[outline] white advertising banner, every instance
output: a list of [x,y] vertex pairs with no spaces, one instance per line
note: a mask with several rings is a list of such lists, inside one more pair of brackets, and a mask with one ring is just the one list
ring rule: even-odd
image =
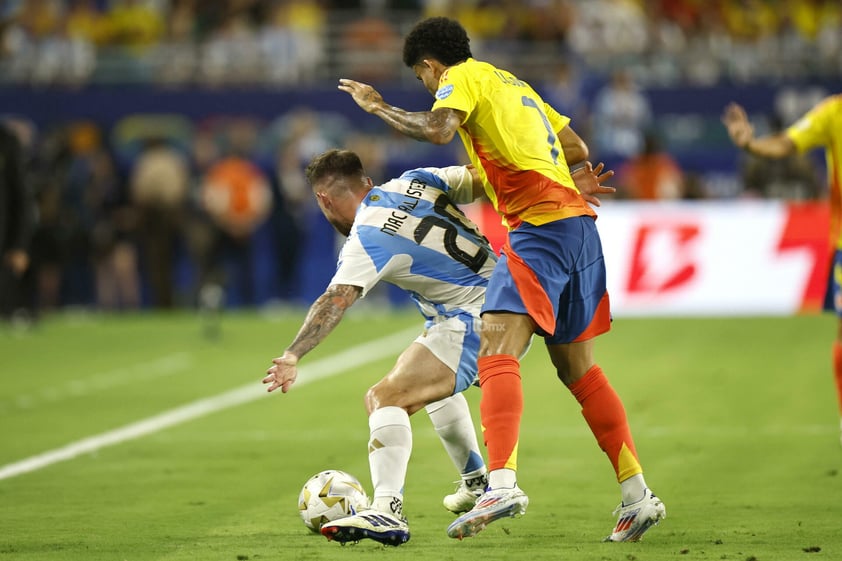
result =
[[[817,268],[827,268],[827,250],[817,252],[814,241],[797,236],[793,229],[792,205],[777,201],[721,201],[723,202],[645,203],[606,204],[600,211],[597,223],[602,238],[608,273],[608,287],[614,313],[618,315],[678,315],[793,314],[809,306],[808,289]],[[828,228],[825,224],[814,224],[818,242],[826,240]]]
[[[767,200],[656,202],[609,201],[606,197],[598,211],[597,225],[603,242],[612,312],[615,316],[786,315],[820,309],[824,297],[830,253],[828,208],[825,203],[791,203]],[[471,209],[470,216],[478,221],[494,246],[500,248],[506,236],[494,211],[487,206],[481,209]]]

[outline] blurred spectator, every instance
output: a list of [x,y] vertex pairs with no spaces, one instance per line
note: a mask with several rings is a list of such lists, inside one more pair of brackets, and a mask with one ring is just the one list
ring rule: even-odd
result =
[[303,31],[299,32],[290,22],[290,6],[278,3],[272,7],[268,19],[261,28],[259,40],[262,60],[262,65],[265,69],[265,76],[268,81],[276,83],[290,83],[298,80],[304,65],[299,63],[299,57],[304,53],[300,52],[309,47],[301,42]]
[[648,100],[638,89],[628,71],[620,69],[613,72],[610,81],[598,92],[592,108],[593,132],[594,147],[598,158],[610,162],[628,159],[641,152],[644,146],[644,132],[650,125],[652,117]]
[[165,25],[165,40],[159,45],[158,52],[161,62],[161,67],[155,78],[160,82],[169,83],[184,83],[194,79],[198,56],[198,50],[197,43],[200,37],[197,10],[197,0],[173,0]]
[[74,84],[80,84],[86,82],[95,71],[97,58],[97,46],[104,41],[103,35],[105,26],[105,22],[102,15],[96,8],[94,0],[73,0],[66,16],[64,24],[65,28],[67,53],[64,61],[67,66],[63,73],[68,81]]
[[287,299],[300,292],[302,287],[295,285],[305,263],[302,258],[304,249],[312,238],[314,224],[321,214],[316,205],[310,188],[302,171],[313,157],[331,147],[344,145],[345,132],[351,127],[344,118],[328,113],[317,113],[307,108],[299,107],[292,110],[271,125],[270,133],[274,138],[275,151],[274,155],[275,213],[273,220],[280,295]]
[[263,124],[247,117],[216,117],[201,124],[194,146],[195,173],[198,179],[197,200],[199,213],[191,223],[189,231],[190,248],[197,266],[197,279],[199,303],[203,310],[212,310],[226,301],[229,306],[258,305],[273,297],[278,264],[271,257],[260,259],[271,255],[272,240],[267,221],[275,208],[270,180],[261,165],[259,148]]
[[[576,10],[571,0],[548,0],[533,3],[531,9],[526,11],[526,33],[531,40],[538,41],[552,41],[559,45],[566,45],[576,17]],[[520,2],[507,2],[510,7],[520,12],[524,11]]]
[[[280,4],[286,12],[285,16],[288,28],[293,33],[296,73],[296,79],[312,80],[319,75],[318,70],[325,64],[325,39],[327,19],[327,15],[321,6],[320,2],[311,0],[290,0]],[[269,61],[268,68],[270,72],[274,61]]]
[[97,8],[95,0],[72,0],[66,17],[65,24],[68,36],[80,39],[92,44],[99,44],[104,43],[106,39],[106,27],[107,23],[105,18],[102,13]]
[[93,264],[93,231],[98,217],[101,194],[109,190],[112,177],[97,164],[95,155],[99,142],[99,130],[91,123],[74,123],[64,128],[60,140],[60,152],[54,170],[59,181],[60,201],[59,219],[62,274],[61,273],[60,295],[62,303],[85,307],[92,305],[95,300],[95,288]]
[[725,2],[720,2],[720,8],[723,16],[723,20],[732,36],[739,40],[754,40],[772,35],[778,27],[778,13],[770,4],[761,0],[732,0]]
[[27,301],[28,295],[21,281],[29,270],[30,260],[30,244],[35,216],[35,207],[25,171],[24,141],[15,130],[6,123],[0,123],[0,318],[6,319],[30,307]]
[[375,82],[393,77],[399,64],[399,57],[394,56],[400,49],[399,35],[392,25],[385,19],[376,15],[368,15],[355,20],[345,26],[342,32],[340,53],[348,76],[363,82]]
[[545,100],[561,114],[570,117],[572,122],[580,136],[588,137],[589,118],[580,69],[573,63],[560,59],[550,79],[543,84],[541,95]]
[[206,267],[212,269],[204,274],[206,281],[202,283],[199,294],[208,294],[209,286],[224,286],[228,302],[235,306],[257,304],[257,283],[254,240],[253,236],[269,216],[272,210],[271,192],[267,178],[261,170],[246,158],[236,154],[225,158],[210,167],[202,182],[202,199],[204,207],[216,228]]
[[164,19],[161,13],[155,9],[156,4],[145,0],[113,0],[106,15],[107,19],[106,35],[109,43],[123,46],[140,51],[153,45],[163,37],[165,28]]
[[95,65],[96,52],[94,46],[89,39],[79,32],[79,26],[69,27],[68,22],[78,23],[76,19],[68,20],[65,16],[63,3],[55,0],[31,0],[22,4],[19,10],[4,34],[5,49],[11,61],[9,74],[19,81],[40,84],[59,82],[79,83],[88,79]]
[[271,209],[268,183],[262,171],[250,162],[239,156],[230,156],[213,165],[205,176],[202,188],[202,198],[204,207],[222,231],[233,239],[241,242],[247,240],[267,217]]
[[683,173],[675,159],[666,152],[661,151],[658,139],[654,133],[647,133],[644,138],[644,144],[641,153],[621,165],[618,171],[616,183],[619,195],[638,200],[666,200],[683,198],[685,194]]
[[139,212],[139,237],[145,269],[148,274],[152,305],[156,307],[169,308],[175,304],[174,268],[178,250],[182,241],[185,214],[189,183],[189,167],[185,156],[162,138],[153,138],[148,140],[145,147],[134,163],[129,180],[131,199]]
[[570,42],[575,51],[585,56],[593,55],[602,56],[621,55],[626,56],[644,53],[648,39],[648,28],[646,15],[638,2],[627,0],[590,0],[577,3],[577,24],[571,27]]
[[199,77],[202,81],[211,85],[220,85],[226,83],[242,83],[256,80],[259,72],[260,52],[258,43],[254,39],[254,33],[247,13],[231,11],[223,20],[217,28],[213,30],[201,50],[200,73]]
[[85,206],[89,215],[85,222],[89,229],[90,245],[95,275],[96,303],[103,310],[136,309],[141,305],[138,256],[134,240],[138,216],[130,204],[124,183],[119,176],[110,150],[104,145],[101,130],[96,124],[89,122],[76,123],[70,130],[69,141],[71,157],[67,178],[67,183],[72,191],[84,192]]
[[401,80],[403,70],[386,54],[395,47],[389,36],[425,15],[447,15],[460,20],[474,38],[473,51],[514,65],[518,75],[536,84],[568,51],[583,59],[587,67],[604,74],[621,65],[649,84],[714,83],[723,78],[745,81],[761,77],[778,79],[837,74],[842,60],[842,5],[836,0],[718,0],[706,3],[699,0],[490,0],[467,2],[440,0],[362,0],[343,2],[324,0],[14,0],[0,3],[0,40],[0,64],[10,67],[5,78],[16,82],[145,81],[232,83],[254,82],[287,83],[333,79],[360,70],[362,78]]

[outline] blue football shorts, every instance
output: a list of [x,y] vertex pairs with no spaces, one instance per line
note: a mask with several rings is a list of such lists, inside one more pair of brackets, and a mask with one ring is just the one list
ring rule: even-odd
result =
[[568,343],[587,340],[609,330],[611,321],[604,260],[600,238],[593,218],[588,215],[563,219],[539,226],[524,223],[510,232],[501,257],[492,273],[482,312],[510,312],[529,315],[538,325],[536,332],[544,337],[547,344]]

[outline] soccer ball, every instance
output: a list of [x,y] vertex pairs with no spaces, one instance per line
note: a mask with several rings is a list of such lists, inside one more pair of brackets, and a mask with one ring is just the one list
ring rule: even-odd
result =
[[313,532],[318,532],[322,524],[353,514],[369,506],[369,499],[360,481],[351,474],[338,470],[325,470],[311,477],[304,485],[299,495],[298,504],[300,515],[305,525]]

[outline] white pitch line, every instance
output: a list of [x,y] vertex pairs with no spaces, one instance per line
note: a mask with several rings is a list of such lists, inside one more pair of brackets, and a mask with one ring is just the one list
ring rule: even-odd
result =
[[[83,439],[55,449],[0,467],[0,481],[44,468],[59,462],[72,459],[81,455],[157,432],[197,418],[258,399],[268,394],[258,381],[209,398],[201,399],[185,405],[113,430]],[[418,326],[363,344],[304,366],[299,371],[299,376],[293,389],[387,357],[395,355],[409,343],[420,330]]]
[[81,380],[70,380],[57,387],[49,386],[32,395],[21,395],[5,401],[0,401],[0,413],[4,413],[13,409],[24,410],[66,399],[84,397],[96,392],[106,390],[141,381],[150,381],[157,378],[171,375],[186,370],[192,366],[194,361],[190,354],[185,352],[179,352],[163,356],[153,360],[120,367],[109,371],[97,374]]

